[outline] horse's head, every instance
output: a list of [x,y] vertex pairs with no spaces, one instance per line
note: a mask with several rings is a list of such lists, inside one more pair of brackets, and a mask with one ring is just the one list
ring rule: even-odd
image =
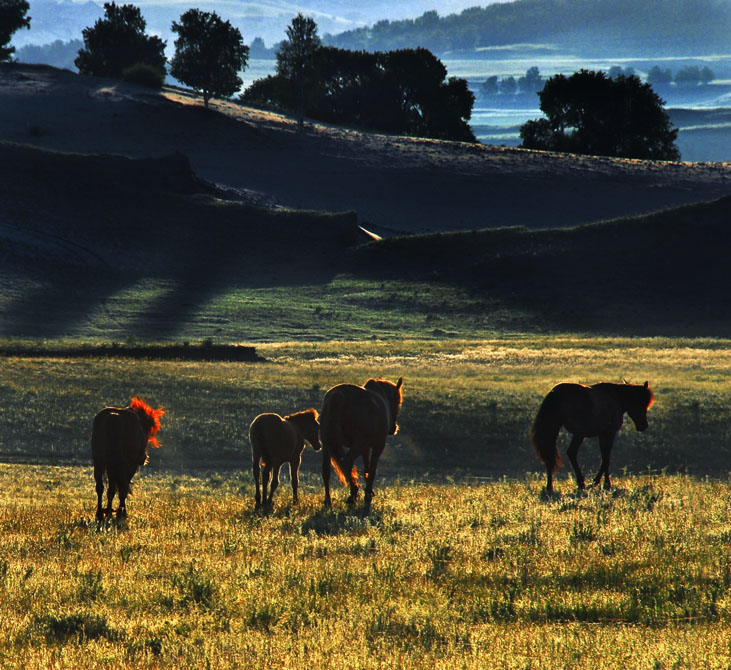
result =
[[161,447],[155,435],[160,430],[161,424],[160,419],[165,413],[164,408],[153,409],[144,401],[137,397],[133,397],[130,403],[130,408],[136,413],[146,439],[149,444],[156,448]]
[[647,381],[642,385],[635,385],[627,384],[626,387],[629,392],[627,395],[628,400],[627,405],[627,412],[634,424],[637,431],[645,431],[648,427],[647,412],[654,401],[654,394]]
[[300,431],[305,439],[312,447],[314,451],[321,451],[321,444],[319,438],[319,430],[320,426],[318,413],[316,409],[311,408],[285,417],[285,420],[293,421]]
[[403,379],[401,377],[396,384],[387,380],[380,379],[376,380],[368,380],[364,386],[364,388],[371,390],[377,389],[384,397],[389,408],[391,424],[389,430],[389,434],[394,435],[398,432],[398,426],[396,419],[402,403],[403,393]]

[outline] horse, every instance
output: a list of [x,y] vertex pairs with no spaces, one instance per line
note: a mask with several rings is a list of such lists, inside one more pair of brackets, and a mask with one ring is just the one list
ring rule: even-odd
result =
[[362,457],[366,482],[365,499],[365,511],[369,513],[378,459],[383,451],[388,435],[395,435],[398,429],[396,420],[403,398],[402,377],[395,383],[380,378],[367,380],[364,385],[340,384],[329,389],[324,397],[320,414],[320,433],[323,450],[322,473],[325,490],[324,506],[331,507],[330,486],[330,470],[331,464],[342,484],[350,484],[350,495],[346,503],[354,505],[359,494],[358,474],[354,464],[356,458]]
[[[127,408],[109,407],[102,410],[94,417],[91,440],[92,454],[97,497],[96,519],[100,521],[112,515],[112,503],[116,492],[119,497],[118,519],[127,517],[126,500],[129,493],[130,482],[140,465],[146,465],[148,461],[148,443],[157,449],[160,445],[155,436],[161,426],[160,419],[165,413],[164,408],[152,409],[146,402],[134,396]],[[102,510],[102,497],[104,490],[104,476],[106,472],[108,483],[106,508]]]
[[[286,461],[289,465],[294,504],[298,502],[298,475],[306,439],[315,452],[320,450],[318,414],[314,407],[306,410],[288,415],[283,418],[274,413],[259,414],[250,424],[249,435],[251,445],[253,473],[256,486],[255,508],[272,504],[273,495],[279,484],[279,472]],[[267,498],[267,487],[271,476],[271,488]],[[263,497],[260,491],[260,479],[263,490]],[[263,476],[260,477],[260,468],[263,468]]]
[[563,426],[572,436],[567,455],[575,473],[578,489],[582,491],[585,487],[584,477],[577,461],[577,452],[585,437],[598,437],[601,454],[601,465],[592,485],[596,487],[604,476],[604,489],[610,489],[609,464],[611,449],[617,432],[622,426],[625,412],[631,418],[637,431],[644,431],[648,428],[647,412],[655,399],[647,381],[643,385],[624,383],[600,383],[590,386],[574,383],[561,383],[552,388],[542,402],[530,430],[530,435],[532,446],[545,465],[547,474],[546,492],[550,494],[553,490],[552,476],[561,464],[561,460],[556,443],[559,432]]

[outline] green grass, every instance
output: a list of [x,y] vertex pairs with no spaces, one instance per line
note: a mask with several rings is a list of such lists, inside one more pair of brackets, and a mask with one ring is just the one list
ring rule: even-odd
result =
[[[267,363],[72,358],[4,357],[0,369],[0,425],[4,463],[0,469],[0,666],[10,668],[192,667],[525,668],[728,668],[731,655],[726,633],[731,622],[731,527],[728,453],[731,398],[727,340],[518,335],[487,339],[378,339],[255,344]],[[293,506],[286,474],[269,515],[255,513],[247,431],[251,419],[262,410],[283,413],[320,404],[325,388],[342,381],[361,382],[374,374],[406,380],[399,434],[389,439],[376,482],[372,515],[345,508],[346,490],[336,487],[332,511],[323,509],[319,456],[306,448],[299,506]],[[577,496],[567,469],[560,471],[555,499],[544,499],[541,466],[529,448],[526,432],[542,396],[558,381],[618,380],[649,381],[658,395],[645,433],[621,430],[612,456],[614,491]],[[160,437],[163,444],[137,476],[126,523],[97,527],[88,445],[93,414],[106,404],[125,404],[134,393],[167,408]],[[598,447],[589,439],[578,456],[589,474],[598,466]]]
[[[269,362],[252,364],[220,362],[19,358],[7,357],[0,368],[0,426],[5,460],[58,464],[88,462],[91,417],[104,405],[126,403],[135,393],[168,408],[161,435],[164,447],[151,453],[151,466],[176,469],[241,467],[249,461],[248,425],[259,412],[274,411],[282,414],[312,406],[319,408],[325,389],[344,381],[360,383],[373,376],[406,380],[399,434],[390,439],[381,464],[381,474],[422,473],[438,476],[470,473],[488,477],[517,476],[542,468],[529,447],[527,432],[542,397],[559,381],[650,381],[658,399],[650,413],[650,430],[638,435],[628,424],[620,432],[612,456],[613,472],[676,471],[724,476],[729,470],[731,384],[728,373],[729,340],[632,339],[576,337],[516,336],[481,340],[378,340],[257,344],[257,352]],[[589,439],[579,455],[587,471],[597,467],[598,447]],[[317,470],[316,459],[308,449],[306,466]]]
[[683,476],[616,477],[614,492],[543,500],[538,477],[484,484],[434,484],[397,479],[380,489],[370,517],[346,509],[341,498],[330,511],[322,509],[320,484],[307,480],[299,506],[293,507],[283,495],[269,516],[253,512],[253,485],[240,475],[203,476],[144,474],[135,490],[127,523],[98,527],[93,520],[93,486],[87,469],[64,467],[0,465],[0,619],[0,661],[5,668],[191,667],[196,668],[270,667],[449,668],[728,668],[731,652],[726,633],[731,622],[731,521],[728,510],[731,483]]

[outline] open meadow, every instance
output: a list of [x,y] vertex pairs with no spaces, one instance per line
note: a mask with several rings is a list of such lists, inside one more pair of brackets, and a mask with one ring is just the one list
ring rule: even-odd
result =
[[[729,341],[516,335],[484,340],[413,340],[258,344],[257,351],[267,362],[245,363],[8,356],[0,369],[0,427],[5,465],[0,466],[0,620],[0,665],[10,668],[196,667],[519,668],[729,668],[731,656],[727,630],[731,619],[731,486],[728,474]],[[378,470],[372,514],[345,507],[345,489],[335,488],[333,510],[323,509],[318,455],[305,449],[300,503],[294,507],[286,474],[270,514],[255,513],[247,431],[250,420],[261,411],[285,412],[318,405],[326,388],[342,380],[359,383],[376,374],[405,380],[399,433],[390,439]],[[614,491],[577,496],[565,467],[557,480],[558,497],[545,499],[543,469],[528,446],[527,431],[541,398],[556,381],[619,381],[623,376],[634,382],[649,379],[658,397],[643,435],[625,425],[613,451]],[[138,474],[126,522],[97,527],[89,453],[90,418],[104,404],[124,404],[133,393],[166,408],[159,450],[151,450],[149,465]],[[587,440],[578,457],[590,474],[599,466],[596,440]]]
[[[0,66],[0,655],[0,668],[111,668],[542,668],[731,668],[731,475],[730,275],[728,261],[731,166],[603,159],[378,135],[315,124],[296,134],[294,120],[221,101],[205,112],[196,98],[169,88],[160,94],[47,67]],[[324,508],[320,454],[304,450],[299,504],[294,506],[286,472],[269,513],[255,512],[248,427],[257,414],[319,408],[328,387],[380,377],[405,380],[399,427],[379,461],[371,513],[345,506],[346,490],[334,487],[332,509]],[[645,433],[626,422],[615,440],[610,467],[614,489],[579,495],[566,466],[557,473],[555,496],[545,496],[543,467],[530,447],[528,432],[541,400],[557,382],[623,381],[649,383],[656,397]],[[124,406],[136,395],[165,410],[157,448],[135,478],[126,521],[98,524],[90,448],[92,417],[105,406]],[[600,467],[597,440],[587,440],[577,456],[589,478]]]

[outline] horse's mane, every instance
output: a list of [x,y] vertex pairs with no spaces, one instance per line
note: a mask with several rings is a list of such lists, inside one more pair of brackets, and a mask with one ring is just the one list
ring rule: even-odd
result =
[[150,420],[151,426],[149,430],[148,443],[155,448],[159,448],[160,444],[154,435],[160,430],[161,426],[160,418],[165,414],[164,408],[153,409],[145,401],[140,398],[135,396],[130,400],[130,407],[133,411],[144,413]]
[[402,405],[403,397],[403,385],[398,385],[394,383],[389,380],[380,377],[378,378],[373,378],[368,380],[363,384],[363,388],[369,389],[371,387],[375,384],[382,384],[392,388],[397,391],[398,395],[398,406]]
[[317,423],[319,416],[317,410],[313,408],[309,408],[309,409],[293,413],[285,416],[284,420],[303,418],[308,415],[312,415],[312,416]]

